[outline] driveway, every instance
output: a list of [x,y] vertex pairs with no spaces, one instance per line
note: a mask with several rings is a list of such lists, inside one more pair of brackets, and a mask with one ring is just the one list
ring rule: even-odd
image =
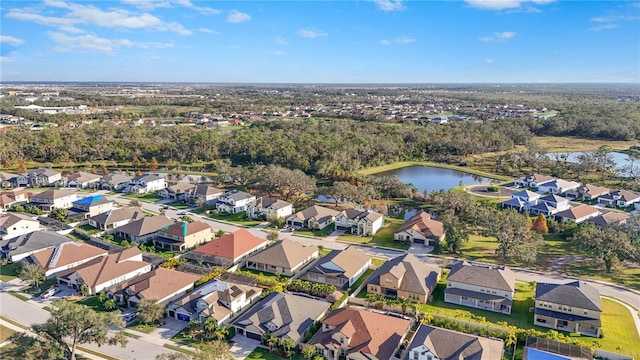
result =
[[162,324],[151,331],[149,335],[155,336],[164,339],[169,340],[177,334],[184,328],[188,325],[188,323],[172,318],[166,318],[162,320]]
[[232,339],[236,343],[231,347],[231,351],[235,359],[243,359],[247,358],[250,353],[257,347],[259,346],[260,342],[256,340],[250,339],[241,335],[237,335]]

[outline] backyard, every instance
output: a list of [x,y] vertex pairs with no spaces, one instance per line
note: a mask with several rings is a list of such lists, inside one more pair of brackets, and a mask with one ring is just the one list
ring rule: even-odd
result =
[[339,236],[337,240],[344,242],[376,246],[387,247],[401,250],[405,250],[409,248],[410,244],[406,242],[394,241],[393,236],[395,231],[404,221],[401,219],[386,217],[384,218],[385,224],[373,237],[368,237],[346,234]]

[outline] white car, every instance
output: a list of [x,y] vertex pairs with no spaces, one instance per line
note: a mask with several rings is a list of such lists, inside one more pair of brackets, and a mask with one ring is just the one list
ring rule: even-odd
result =
[[44,299],[48,298],[55,295],[61,291],[61,289],[57,288],[50,288],[50,289],[41,294],[41,298]]

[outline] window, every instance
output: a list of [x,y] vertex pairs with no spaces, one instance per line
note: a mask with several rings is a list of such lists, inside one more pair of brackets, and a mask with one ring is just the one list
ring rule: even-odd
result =
[[413,351],[412,354],[413,354],[412,359],[416,360],[419,359],[419,352],[417,351]]
[[583,311],[584,315],[588,315],[588,311],[586,310]]

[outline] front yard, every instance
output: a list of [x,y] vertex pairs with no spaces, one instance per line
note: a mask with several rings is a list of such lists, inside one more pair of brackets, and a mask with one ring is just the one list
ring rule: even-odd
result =
[[135,199],[146,202],[154,203],[163,199],[158,196],[157,192],[151,192],[153,193],[137,194],[133,194],[129,193],[121,196],[125,198]]
[[19,276],[19,272],[22,268],[21,263],[17,262],[19,263],[13,263],[2,265],[0,265],[0,280],[6,282],[14,279],[18,277]]
[[232,223],[249,227],[252,227],[260,224],[262,222],[257,220],[248,219],[245,212],[240,212],[235,214],[223,213],[219,213],[212,211],[208,217],[212,219],[220,220]]
[[407,250],[410,246],[410,244],[406,242],[394,241],[393,236],[395,231],[404,221],[401,219],[386,217],[384,218],[385,224],[373,237],[365,237],[347,234],[338,237],[338,241],[376,246],[386,247],[403,250]]
[[[246,358],[246,360],[289,360],[289,358],[283,358],[277,355],[270,353],[268,349],[260,348],[262,347],[256,347]],[[303,356],[299,353],[291,358],[291,360],[304,360]]]
[[300,234],[298,235],[305,236],[326,237],[330,235],[335,229],[335,226],[332,224],[327,226],[321,230],[315,230],[317,229],[311,230],[312,229],[302,228],[300,229],[295,231],[295,234]]

